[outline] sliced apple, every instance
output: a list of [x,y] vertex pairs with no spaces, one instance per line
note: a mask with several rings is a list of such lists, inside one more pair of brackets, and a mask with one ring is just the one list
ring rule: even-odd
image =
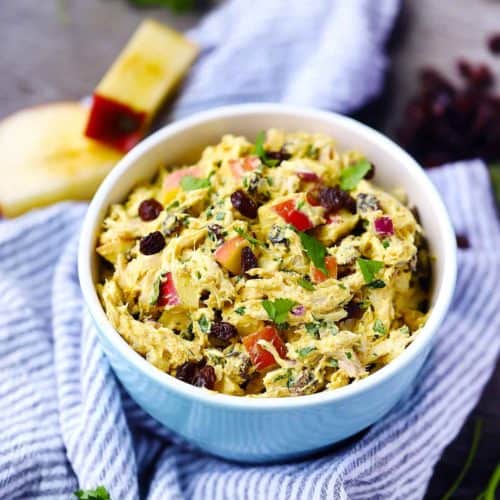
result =
[[324,274],[324,272],[317,268],[313,266],[312,273],[312,281],[315,283],[319,283],[324,281],[329,278],[337,278],[337,262],[334,256],[326,256],[325,259],[325,267],[328,272],[328,276]]
[[255,170],[259,166],[261,162],[259,158],[255,156],[252,156],[244,158],[233,159],[229,161],[229,166],[231,170],[233,177],[237,180],[241,179],[247,172]]
[[0,122],[0,149],[2,156],[0,163],[0,209],[5,216],[16,216],[32,208],[68,199],[76,200],[89,199],[94,193],[100,183],[122,155],[113,149],[85,138],[83,132],[88,116],[88,108],[77,102],[59,102],[24,110],[14,114]]
[[105,143],[124,151],[129,150],[141,139],[153,117],[164,100],[175,88],[190,66],[197,55],[198,47],[181,34],[153,20],[145,20],[140,25],[119,56],[98,85],[94,93],[90,117],[85,132],[87,136]]
[[170,203],[177,195],[180,189],[181,181],[183,177],[189,176],[198,177],[201,175],[201,171],[200,167],[196,166],[192,166],[190,167],[186,167],[175,171],[166,176],[163,182],[163,188],[162,199],[164,204]]
[[242,269],[241,262],[241,257],[243,248],[250,245],[247,240],[240,236],[237,236],[227,241],[217,248],[214,255],[216,261],[220,263],[225,268],[234,274],[240,274]]

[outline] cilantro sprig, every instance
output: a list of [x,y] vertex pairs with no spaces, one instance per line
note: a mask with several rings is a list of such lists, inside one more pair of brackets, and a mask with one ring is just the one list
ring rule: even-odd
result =
[[255,142],[255,154],[261,159],[262,163],[270,167],[274,167],[278,165],[279,161],[275,159],[269,158],[264,148],[264,145],[266,136],[265,131],[260,131],[257,136]]
[[188,175],[182,177],[180,181],[181,188],[185,191],[189,191],[207,188],[211,186],[209,178],[200,178]]
[[355,189],[357,185],[366,175],[372,167],[370,163],[366,159],[362,159],[353,165],[347,167],[341,172],[340,181],[340,185],[341,189],[347,191]]
[[287,317],[290,311],[296,304],[296,302],[290,299],[283,298],[279,298],[274,301],[266,300],[262,300],[262,305],[269,317],[271,321],[278,325],[285,323]]
[[325,246],[319,241],[315,238],[311,236],[306,233],[300,231],[296,231],[301,241],[301,243],[306,254],[313,263],[315,267],[321,271],[327,276],[330,275],[328,271],[325,264],[325,258],[327,254],[327,250]]
[[383,268],[383,262],[379,261],[362,258],[358,258],[357,261],[366,284],[370,285],[375,282],[373,286],[375,288],[380,288],[380,284],[375,281],[375,277],[378,272]]
[[316,289],[315,288],[312,282],[304,277],[302,277],[298,280],[298,284],[303,288],[309,291],[313,291]]
[[110,494],[104,486],[99,486],[93,490],[84,490],[80,489],[74,492],[75,497],[80,500],[111,500]]

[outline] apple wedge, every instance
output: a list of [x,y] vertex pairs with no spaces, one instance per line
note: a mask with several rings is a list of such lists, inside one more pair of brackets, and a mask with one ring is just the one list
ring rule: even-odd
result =
[[0,165],[0,210],[6,216],[16,216],[30,209],[66,199],[83,200],[90,198],[103,179],[122,155],[115,150],[84,137],[83,133],[88,117],[88,108],[77,102],[59,102],[28,109],[15,113],[0,122],[0,150],[2,154]]

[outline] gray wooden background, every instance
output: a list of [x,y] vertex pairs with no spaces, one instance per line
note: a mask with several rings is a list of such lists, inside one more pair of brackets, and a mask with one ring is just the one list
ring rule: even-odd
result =
[[[195,25],[199,18],[199,14],[178,16],[163,9],[136,10],[123,0],[0,0],[0,76],[1,80],[0,103],[0,119],[20,108],[56,100],[73,100],[89,94],[143,17],[152,16],[180,30],[185,30]],[[403,11],[392,40],[390,50],[393,63],[388,79],[387,91],[377,106],[385,112],[369,112],[365,115],[369,122],[392,135],[401,115],[404,104],[416,89],[418,69],[425,65],[437,66],[456,79],[454,64],[458,56],[491,63],[500,79],[500,58],[494,58],[487,53],[484,43],[488,34],[500,31],[500,0],[408,0],[403,3]],[[437,467],[427,495],[429,499],[440,498],[458,474],[469,450],[474,421],[478,416],[484,420],[484,429],[478,454],[470,471],[454,498],[472,499],[484,488],[495,466],[499,461],[500,423],[500,369],[497,369],[480,402],[459,435],[449,447]]]

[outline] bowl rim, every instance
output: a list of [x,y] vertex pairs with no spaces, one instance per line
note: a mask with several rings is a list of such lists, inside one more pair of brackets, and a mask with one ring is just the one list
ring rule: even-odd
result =
[[[392,377],[418,358],[420,353],[430,345],[437,330],[442,322],[452,300],[456,278],[456,245],[455,234],[445,206],[437,190],[424,171],[412,157],[391,140],[376,130],[349,117],[332,112],[305,107],[274,103],[247,103],[220,107],[197,113],[163,127],[141,142],[120,160],[100,185],[89,206],[81,230],[78,254],[78,273],[83,296],[88,310],[99,331],[125,359],[145,376],[150,378],[167,390],[208,405],[236,409],[267,411],[308,407],[334,403],[365,393]],[[444,244],[443,280],[433,308],[425,325],[412,343],[395,359],[378,371],[355,383],[333,390],[327,390],[310,395],[283,397],[257,398],[228,395],[192,386],[156,368],[134,350],[111,325],[99,300],[91,271],[91,262],[95,248],[93,242],[98,216],[102,207],[109,204],[107,200],[119,178],[148,151],[179,132],[216,119],[237,117],[243,115],[272,114],[324,120],[365,138],[370,138],[389,154],[399,160],[422,184],[428,196],[428,200],[434,207]]]

